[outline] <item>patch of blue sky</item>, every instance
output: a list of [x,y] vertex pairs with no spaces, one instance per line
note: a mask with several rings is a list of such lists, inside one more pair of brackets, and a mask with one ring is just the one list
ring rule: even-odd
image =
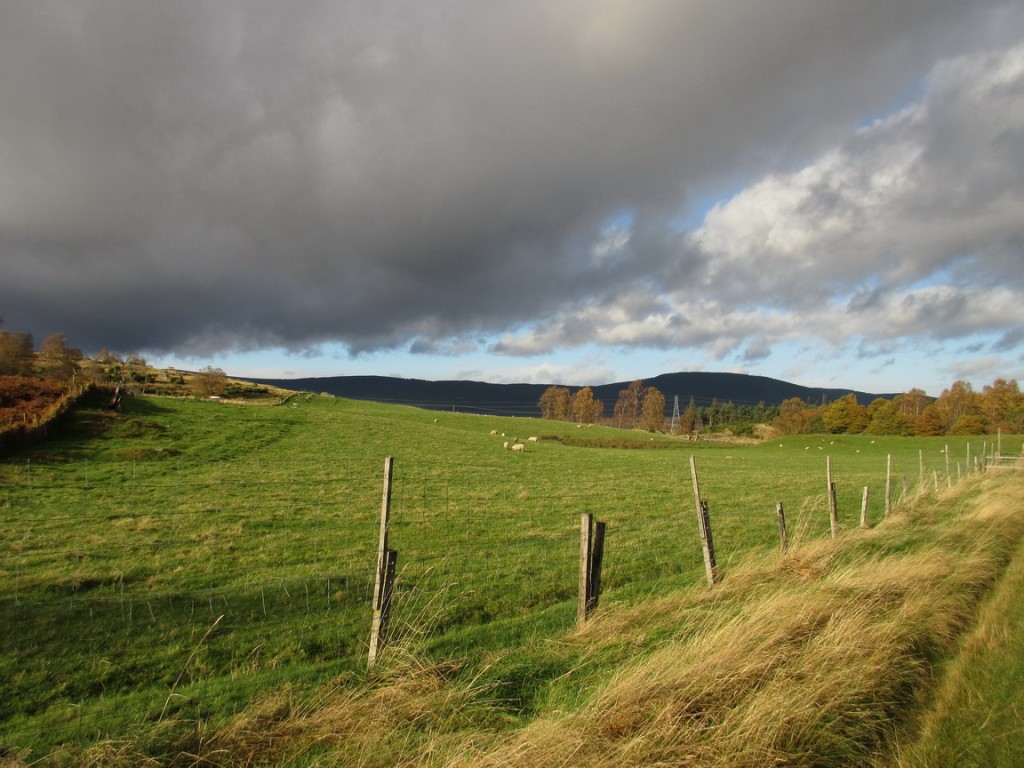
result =
[[963,264],[951,264],[924,275],[908,285],[906,289],[909,292],[920,290],[937,286],[956,285],[962,281],[962,277],[958,277],[963,271]]
[[603,223],[602,230],[606,231],[631,230],[635,224],[636,218],[636,213],[634,209],[630,208],[626,208],[615,212],[606,218]]

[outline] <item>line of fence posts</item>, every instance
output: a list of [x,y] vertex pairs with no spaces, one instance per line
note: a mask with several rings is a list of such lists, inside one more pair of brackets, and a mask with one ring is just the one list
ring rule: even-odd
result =
[[[371,667],[388,640],[388,629],[398,553],[388,547],[388,537],[393,469],[393,457],[386,457],[375,583],[373,598],[373,618],[368,663]],[[606,523],[596,521],[590,513],[581,515],[581,529],[577,624],[582,625],[599,603]],[[717,568],[708,502],[702,499],[695,457],[690,455],[690,468],[706,577],[709,587],[717,582]],[[826,469],[831,538],[837,538],[840,532],[836,487],[833,477],[832,457],[826,458]],[[884,515],[888,517],[892,510],[892,453],[887,455],[885,487]],[[776,509],[782,554],[788,554],[789,545],[783,502],[777,502]],[[860,528],[868,528],[869,486],[863,488],[860,522]],[[919,451],[919,477],[922,488],[924,481],[924,464],[923,451]],[[948,444],[945,448],[948,482],[952,483]],[[938,472],[933,471],[934,488],[938,492]],[[903,475],[904,495],[906,495],[906,475]]]

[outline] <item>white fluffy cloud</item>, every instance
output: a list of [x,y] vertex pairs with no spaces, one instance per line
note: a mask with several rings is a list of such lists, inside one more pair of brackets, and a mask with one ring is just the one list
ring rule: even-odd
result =
[[589,305],[502,343],[503,351],[535,351],[558,344],[582,343],[588,336],[610,345],[700,346],[719,356],[744,347],[747,360],[766,355],[771,344],[806,337],[837,345],[845,340],[952,339],[992,333],[997,340],[1014,340],[1013,329],[1024,326],[1024,85],[1024,45],[1005,50],[960,57],[938,64],[926,79],[924,95],[890,117],[876,121],[798,171],[768,175],[709,211],[702,225],[686,237],[675,257],[697,265],[694,281],[679,287],[661,283],[640,301],[635,293],[621,296],[599,308]]

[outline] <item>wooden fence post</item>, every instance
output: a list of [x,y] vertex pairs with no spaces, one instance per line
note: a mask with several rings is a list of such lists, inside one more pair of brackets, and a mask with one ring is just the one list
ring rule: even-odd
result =
[[788,554],[788,539],[783,502],[777,502],[776,508],[780,537],[780,541],[781,551],[783,555]]
[[591,567],[592,547],[593,515],[585,512],[581,517],[581,525],[579,575],[577,616],[577,625],[581,626],[585,622],[587,614],[587,605],[589,593],[589,579]]
[[373,615],[368,660],[368,666],[372,666],[381,649],[386,645],[389,619],[391,597],[397,561],[397,552],[388,548],[388,540],[393,470],[393,458],[389,456],[385,460],[385,471],[380,518],[379,537],[373,601]]
[[833,481],[832,464],[831,456],[827,456],[827,480],[831,538],[837,538],[839,534],[839,527],[837,509],[836,487]]
[[582,625],[598,604],[600,592],[600,584],[606,526],[605,522],[595,522],[592,514],[581,514],[580,562],[577,619],[577,626]]
[[715,557],[708,505],[701,499],[695,457],[691,455],[690,460],[691,473],[702,548],[706,575],[709,586],[714,586],[717,576],[717,567]]
[[890,452],[887,456],[887,465],[885,491],[884,516],[886,517],[891,513],[892,497],[892,491],[891,487],[892,477],[892,456]]
[[869,527],[867,518],[868,512],[869,486],[864,486],[863,491],[861,512],[860,525],[861,528],[867,528]]
[[606,526],[606,522],[595,522],[595,527],[591,554],[589,586],[587,600],[587,612],[588,616],[598,605],[601,586],[601,573],[602,569]]

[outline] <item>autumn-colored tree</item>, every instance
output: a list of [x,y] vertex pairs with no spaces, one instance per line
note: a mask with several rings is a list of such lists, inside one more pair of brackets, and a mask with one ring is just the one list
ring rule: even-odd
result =
[[663,430],[665,419],[665,397],[656,387],[647,387],[643,393],[642,403],[641,424],[642,428],[650,432],[656,432]]
[[1006,426],[1006,431],[1012,434],[1024,434],[1024,405],[1009,412],[1006,416],[1005,422]]
[[204,397],[213,397],[220,396],[225,391],[227,384],[227,376],[223,370],[212,366],[207,366],[192,376],[191,383],[191,388],[196,395]]
[[823,425],[828,432],[836,434],[855,434],[863,432],[870,422],[870,418],[866,407],[860,404],[852,392],[832,402],[822,414]]
[[7,331],[0,329],[0,375],[20,376],[31,375],[33,371],[34,347],[32,335],[28,333],[12,331]]
[[602,416],[604,407],[602,402],[594,398],[593,390],[588,386],[579,390],[572,396],[571,403],[571,410],[578,424],[579,423],[596,423]]
[[613,417],[617,426],[629,429],[635,428],[640,421],[642,410],[642,400],[644,392],[644,385],[642,380],[634,380],[627,388],[620,391],[618,399],[614,407]]
[[968,415],[960,416],[947,433],[950,435],[981,435],[986,433],[986,420],[980,415]]
[[687,407],[681,415],[678,427],[678,432],[689,435],[693,433],[696,427],[697,417],[697,409],[695,400],[692,396]]
[[899,399],[887,400],[883,398],[876,398],[867,408],[870,418],[870,422],[864,431],[869,434],[876,435],[912,435],[912,424],[903,414]]
[[942,434],[949,433],[960,418],[964,416],[983,416],[980,394],[974,392],[970,383],[958,379],[949,389],[943,391],[935,402],[936,414],[943,428]]
[[1016,380],[1006,380],[998,377],[990,386],[984,386],[981,397],[981,407],[990,431],[1003,430],[1015,433],[1019,431],[1019,427],[1012,423],[1011,415],[1024,407],[1024,393],[1022,393]]
[[914,435],[919,436],[939,436],[945,434],[946,430],[943,420],[936,403],[931,403],[925,407],[920,416],[914,421],[913,430]]
[[779,415],[772,421],[772,425],[781,435],[795,435],[808,433],[814,412],[813,407],[799,397],[785,399],[781,404]]
[[41,344],[37,358],[39,368],[44,377],[64,381],[71,379],[76,371],[76,362],[81,359],[82,355],[80,350],[70,347],[66,335],[60,332],[56,332],[46,337]]
[[920,389],[914,388],[904,393],[897,398],[900,408],[901,415],[908,423],[913,424],[916,419],[921,416],[925,408],[929,403],[929,399],[925,393]]
[[543,419],[568,420],[570,416],[570,393],[567,388],[559,386],[549,386],[542,394],[538,404]]

